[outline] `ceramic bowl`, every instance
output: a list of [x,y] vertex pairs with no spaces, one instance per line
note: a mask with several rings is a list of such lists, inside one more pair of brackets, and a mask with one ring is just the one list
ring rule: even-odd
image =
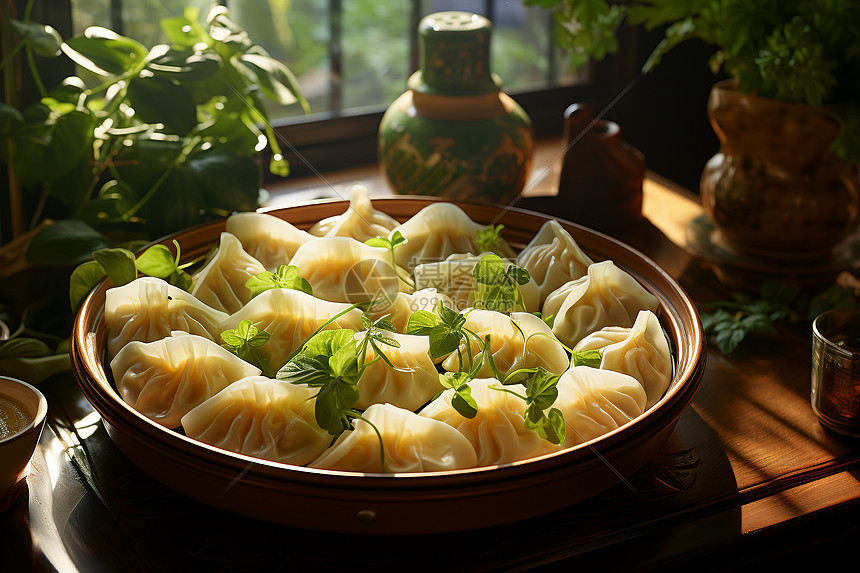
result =
[[[504,465],[445,472],[388,475],[322,470],[261,460],[213,447],[164,428],[135,411],[120,398],[114,386],[106,360],[106,330],[102,312],[108,283],[101,283],[85,300],[76,319],[71,343],[73,368],[84,393],[102,417],[111,440],[138,466],[159,481],[191,497],[226,510],[268,521],[311,529],[364,534],[423,534],[473,529],[522,520],[575,504],[619,483],[619,478],[633,473],[656,455],[694,395],[704,369],[704,335],[694,304],[677,282],[645,255],[608,236],[565,221],[559,221],[594,260],[611,259],[659,299],[658,315],[671,342],[675,363],[673,383],[661,400],[639,418],[593,441],[566,450]],[[519,209],[503,210],[494,206],[455,202],[477,222],[503,224],[505,238],[516,248],[523,247],[549,218],[544,215]],[[306,229],[319,220],[344,212],[349,204],[342,201],[321,201],[266,212]],[[226,224],[222,221],[186,230],[162,241],[179,240],[186,261],[206,253],[215,245]],[[436,199],[393,197],[372,200],[376,208],[403,222]]]
[[28,465],[38,442],[45,424],[48,406],[46,398],[38,389],[31,385],[17,379],[0,376],[0,397],[10,399],[24,406],[27,411],[30,422],[19,431],[5,438],[0,440],[0,498],[4,498],[26,478]]

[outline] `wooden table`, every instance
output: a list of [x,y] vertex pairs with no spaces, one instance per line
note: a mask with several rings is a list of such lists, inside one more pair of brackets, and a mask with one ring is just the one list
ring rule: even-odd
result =
[[[711,349],[700,389],[658,457],[631,478],[632,488],[620,486],[584,503],[530,521],[459,534],[398,538],[361,537],[319,533],[266,524],[222,512],[179,495],[143,474],[117,450],[73,381],[56,380],[43,388],[49,396],[51,422],[34,457],[28,488],[0,518],[0,571],[342,570],[522,570],[553,563],[565,570],[593,565],[644,570],[701,566],[710,569],[834,564],[839,557],[851,560],[860,532],[856,517],[860,504],[860,449],[857,442],[830,433],[819,425],[809,405],[811,343],[808,325],[782,327],[776,336],[761,339],[730,359]],[[715,276],[709,262],[691,254],[689,223],[702,213],[696,197],[652,175],[644,184],[644,222],[619,237],[648,254],[676,278],[697,302],[726,299],[728,290]],[[345,192],[353,181],[379,186],[378,171],[370,169],[330,176],[331,187],[297,180],[293,194],[274,189],[270,201],[274,204]],[[535,194],[552,185],[554,152],[550,147],[542,159],[546,168],[533,187]]]

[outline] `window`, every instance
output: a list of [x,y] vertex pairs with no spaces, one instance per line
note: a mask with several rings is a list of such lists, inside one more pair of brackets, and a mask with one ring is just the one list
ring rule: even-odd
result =
[[[438,11],[456,9],[484,14],[493,22],[492,67],[503,80],[505,91],[515,97],[531,116],[538,135],[561,132],[563,108],[575,101],[599,99],[600,70],[595,67],[573,74],[551,40],[551,16],[547,10],[523,6],[521,1],[487,0],[446,1],[439,0],[220,0],[239,24],[273,56],[285,62],[296,75],[312,109],[309,117],[297,106],[269,109],[270,117],[282,137],[317,169],[322,170],[372,163],[376,158],[375,132],[386,106],[405,90],[406,80],[418,65],[418,47],[415,31],[422,16]],[[194,5],[205,15],[215,2],[211,0],[71,0],[72,33],[79,33],[92,24],[106,26],[150,46],[163,41],[159,25],[160,19],[181,13],[185,6]],[[308,170],[298,156],[286,153],[294,174]]]

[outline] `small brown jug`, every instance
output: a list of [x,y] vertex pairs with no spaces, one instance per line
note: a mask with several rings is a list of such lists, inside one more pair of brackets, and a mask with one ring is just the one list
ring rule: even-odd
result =
[[645,172],[645,159],[641,152],[631,146],[622,139],[618,123],[594,118],[590,106],[578,103],[570,106],[564,111],[564,154],[557,197],[530,197],[521,199],[516,206],[549,213],[609,234],[621,233],[635,226],[642,218],[642,188]]

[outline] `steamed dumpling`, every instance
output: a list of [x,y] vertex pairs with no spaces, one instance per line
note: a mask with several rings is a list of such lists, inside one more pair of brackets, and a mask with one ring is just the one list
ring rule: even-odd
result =
[[451,203],[440,202],[428,205],[392,231],[398,231],[408,240],[395,249],[396,264],[410,271],[417,265],[422,263],[440,261],[455,253],[473,253],[479,251],[477,243],[478,233],[484,227],[471,219],[462,209]]
[[[410,372],[399,372],[391,368],[381,359],[367,366],[357,384],[360,395],[354,406],[363,410],[376,403],[389,403],[405,409],[414,411],[443,389],[435,365],[429,355],[429,338],[425,336],[416,336],[386,332],[385,336],[396,341],[400,344],[399,348],[378,343],[381,350],[395,367]],[[365,361],[370,363],[377,355],[369,344]],[[365,333],[360,331],[355,338],[360,341],[364,337]]]
[[385,465],[383,470],[379,438],[369,423],[360,419],[354,420],[354,429],[341,434],[332,446],[309,465],[316,468],[356,472],[394,473],[442,471],[468,468],[476,466],[476,454],[474,448],[464,436],[448,424],[418,415],[410,411],[388,404],[375,404],[367,409],[363,416],[379,430],[382,438]]
[[614,265],[611,260],[589,265],[587,275],[581,278],[567,283],[549,296],[543,306],[543,316],[554,316],[553,332],[563,343],[572,348],[584,337],[607,326],[631,327],[640,310],[656,311],[660,302],[631,276]]
[[434,313],[439,303],[445,304],[448,308],[453,308],[453,303],[449,297],[440,293],[434,288],[426,288],[410,293],[399,292],[393,299],[383,298],[366,311],[367,316],[372,320],[378,319],[387,316],[394,326],[397,332],[404,333],[410,316],[418,310],[425,310]]
[[[490,335],[490,343],[494,364],[503,376],[517,369],[536,367],[540,366],[553,373],[560,374],[569,367],[568,355],[545,322],[533,314],[527,313],[513,313],[509,316],[495,311],[485,310],[472,310],[467,313],[464,328],[476,333],[484,340],[485,335]],[[447,371],[456,371],[460,370],[458,354],[454,351],[441,363]],[[488,359],[484,359],[483,363],[477,375],[481,377],[490,377],[494,375]],[[470,346],[468,353],[473,357],[479,354],[479,345],[470,337]]]
[[[457,253],[449,256],[443,261],[427,263],[416,266],[413,271],[416,289],[420,289],[433,287],[451,298],[454,303],[453,309],[461,311],[474,306],[474,269],[481,258],[489,253],[483,253],[478,256],[466,253]],[[526,312],[537,312],[540,308],[540,295],[537,283],[532,278],[527,284],[518,286],[524,302]],[[506,266],[511,263],[506,261]]]
[[110,363],[117,390],[123,400],[143,415],[167,428],[179,427],[182,416],[239,379],[259,375],[261,371],[218,345],[209,339],[194,335],[185,335],[166,338],[149,343],[133,341],[124,346]]
[[230,314],[240,309],[252,298],[250,290],[245,286],[249,278],[267,271],[263,265],[244,250],[238,238],[224,231],[220,237],[219,245],[202,268],[192,275],[192,287],[191,294],[207,305]]
[[220,334],[219,326],[228,315],[203,303],[190,294],[160,279],[149,277],[142,277],[120,287],[111,288],[106,292],[105,307],[105,321],[107,328],[107,345],[109,357],[113,357],[130,341],[149,342],[166,338],[174,329],[218,341]]
[[305,385],[297,385],[260,376],[251,376],[237,381],[194,408],[182,417],[181,423],[186,435],[213,446],[249,456],[290,464],[305,465],[321,454],[330,444],[331,436],[316,424],[312,399],[319,389],[312,389]]
[[225,230],[238,238],[247,253],[259,261],[268,270],[274,273],[280,265],[286,265],[301,245],[314,238],[310,234],[277,217],[263,213],[247,212],[234,214],[227,218]]
[[558,396],[553,406],[560,410],[565,421],[566,431],[564,446],[569,447],[594,439],[625,424],[641,415],[644,411],[646,402],[646,394],[640,383],[631,376],[617,372],[581,366],[569,368],[561,377],[557,384]]
[[641,383],[646,393],[646,410],[658,401],[667,390],[672,378],[673,364],[668,342],[656,316],[652,311],[642,310],[631,328],[608,327],[585,337],[573,350],[601,350],[601,369],[611,370],[632,376]]
[[397,292],[410,290],[408,286],[397,275],[406,276],[405,270],[395,269],[391,266],[389,253],[386,249],[371,247],[347,237],[327,237],[314,239],[301,246],[289,263],[299,268],[300,275],[308,280],[312,287],[314,295],[321,299],[338,302],[364,302],[381,298],[393,299]]
[[[291,354],[330,318],[349,308],[347,304],[325,301],[298,290],[277,288],[266,291],[255,297],[241,310],[228,317],[221,323],[219,332],[235,328],[244,320],[249,320],[261,331],[270,333],[270,339],[258,349],[259,353],[268,360],[271,368],[275,371],[285,364]],[[348,328],[354,330],[361,330],[361,311],[356,308],[351,310],[331,323],[327,328]]]
[[311,235],[322,237],[349,237],[361,242],[377,237],[387,237],[391,230],[398,226],[399,222],[390,216],[375,209],[370,200],[368,189],[362,185],[354,185],[351,189],[350,206],[343,214],[325,219],[315,224],[309,231]]
[[517,265],[527,270],[536,282],[539,288],[540,303],[543,304],[549,294],[569,281],[578,279],[585,275],[587,269],[593,262],[581,249],[574,239],[556,220],[548,220],[539,231],[519,254],[516,259]]
[[[453,427],[470,441],[476,452],[478,466],[488,466],[507,463],[537,456],[556,451],[561,448],[542,438],[534,431],[526,428],[523,416],[527,406],[522,399],[507,392],[492,387],[501,388],[502,384],[494,378],[474,379],[469,384],[471,395],[478,405],[476,417],[472,418],[465,418],[450,405],[455,390],[449,389],[419,412],[420,416],[441,421]],[[524,396],[526,391],[522,384],[514,384],[505,387]]]

